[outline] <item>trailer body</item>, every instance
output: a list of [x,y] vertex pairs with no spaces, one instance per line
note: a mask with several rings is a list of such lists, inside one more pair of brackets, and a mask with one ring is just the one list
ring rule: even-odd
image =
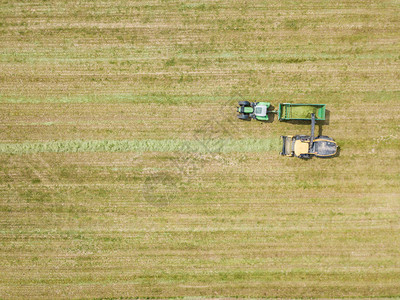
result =
[[282,121],[295,120],[311,120],[311,115],[314,114],[317,121],[321,121],[325,120],[326,114],[326,104],[302,104],[284,103],[280,103],[277,113],[278,115],[278,120]]

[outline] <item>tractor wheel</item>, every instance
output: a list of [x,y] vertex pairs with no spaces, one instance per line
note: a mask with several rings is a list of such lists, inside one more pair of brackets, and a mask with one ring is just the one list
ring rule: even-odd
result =
[[249,115],[245,114],[239,114],[238,117],[239,119],[244,120],[250,120],[250,119]]
[[249,101],[240,101],[238,102],[240,106],[246,106],[246,107],[251,105]]

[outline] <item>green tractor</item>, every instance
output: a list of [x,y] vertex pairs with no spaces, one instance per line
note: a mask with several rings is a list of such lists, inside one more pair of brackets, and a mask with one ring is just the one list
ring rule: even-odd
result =
[[269,119],[268,116],[268,108],[270,107],[270,103],[266,102],[254,102],[250,103],[249,101],[239,101],[239,106],[237,109],[238,114],[238,118],[242,120],[248,120],[255,119],[261,121],[266,121]]
[[314,137],[315,123],[315,114],[311,114],[311,136],[304,135],[286,136],[281,136],[283,143],[282,151],[280,154],[284,156],[296,157],[306,159],[310,158],[313,156],[324,158],[334,157],[336,155],[338,147],[335,141],[331,138],[327,136],[322,136]]

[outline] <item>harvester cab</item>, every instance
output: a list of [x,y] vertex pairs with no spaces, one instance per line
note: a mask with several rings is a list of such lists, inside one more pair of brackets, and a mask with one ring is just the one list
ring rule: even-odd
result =
[[322,136],[314,137],[315,125],[315,114],[311,114],[311,136],[304,135],[286,136],[281,136],[283,143],[281,155],[286,156],[293,156],[305,159],[310,158],[313,156],[326,158],[335,156],[337,152],[337,145],[335,141],[331,138],[327,136]]

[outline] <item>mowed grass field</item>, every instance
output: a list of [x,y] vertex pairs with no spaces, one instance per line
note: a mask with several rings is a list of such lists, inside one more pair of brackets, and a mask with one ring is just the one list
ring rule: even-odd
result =
[[[400,2],[396,0],[229,1],[225,0],[183,1],[152,0],[140,1],[0,1],[0,298],[111,298],[199,296],[210,297],[303,297],[322,298],[357,297],[400,297]],[[342,148],[339,157],[327,160],[315,158],[307,161],[279,156],[281,134],[309,134],[309,125],[274,122],[238,122],[235,109],[238,100],[305,103],[325,103],[329,112],[328,121],[316,130],[334,138]]]

